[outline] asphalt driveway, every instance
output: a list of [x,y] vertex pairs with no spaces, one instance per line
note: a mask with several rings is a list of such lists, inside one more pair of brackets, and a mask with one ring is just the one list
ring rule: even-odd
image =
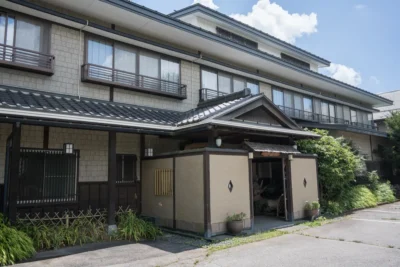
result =
[[109,248],[104,248],[49,260],[45,260],[21,264],[16,266],[238,266],[242,267],[249,266],[375,266],[400,266],[400,202],[386,205],[371,209],[358,211],[342,220],[319,227],[302,229],[295,228],[294,232],[279,237],[215,252],[210,255],[193,240],[182,238],[137,244],[123,244]]

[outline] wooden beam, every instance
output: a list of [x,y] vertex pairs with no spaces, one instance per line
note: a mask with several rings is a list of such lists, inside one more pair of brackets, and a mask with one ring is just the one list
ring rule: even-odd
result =
[[44,129],[43,138],[43,147],[44,149],[48,149],[49,145],[49,126],[44,126],[43,129]]
[[17,209],[18,188],[19,186],[19,168],[20,154],[21,132],[21,124],[18,122],[13,124],[12,138],[11,157],[10,167],[9,190],[9,219],[12,223],[16,223]]
[[108,143],[108,220],[107,220],[109,228],[109,232],[114,225],[115,227],[115,219],[116,197],[117,199],[116,190],[116,181],[117,171],[116,167],[117,163],[116,150],[116,131],[110,131],[108,138],[109,138]]

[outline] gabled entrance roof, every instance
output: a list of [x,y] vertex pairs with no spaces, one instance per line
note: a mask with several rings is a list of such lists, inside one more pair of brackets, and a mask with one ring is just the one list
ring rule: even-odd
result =
[[[254,96],[250,95],[245,95],[237,99],[211,106],[198,108],[184,112],[174,111],[126,104],[72,96],[6,86],[0,86],[0,121],[25,120],[36,124],[57,125],[61,123],[70,127],[109,130],[116,128],[120,131],[164,134],[165,135],[179,135],[179,131],[188,131],[199,128],[205,128],[211,125],[256,131],[276,133],[306,137],[319,137],[316,134],[304,131],[294,122],[283,113],[270,101],[262,94]],[[283,125],[279,127],[255,121],[249,122],[234,120],[240,115],[260,107],[264,108],[268,113]]]

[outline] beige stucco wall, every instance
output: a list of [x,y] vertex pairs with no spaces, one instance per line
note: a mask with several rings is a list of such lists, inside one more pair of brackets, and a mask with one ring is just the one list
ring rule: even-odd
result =
[[175,157],[175,179],[176,187],[175,185],[176,211],[176,227],[179,229],[201,233],[204,233],[204,175],[203,155],[183,156]]
[[165,196],[155,196],[154,191],[154,173],[155,169],[173,169],[173,158],[166,158],[164,159],[158,159],[144,160],[142,163],[142,215],[151,217],[155,218],[158,225],[169,227],[173,227],[173,195]]
[[[294,158],[291,162],[291,175],[292,185],[293,207],[293,211],[294,219],[300,219],[305,217],[304,210],[305,202],[319,201],[318,194],[318,185],[316,164],[316,160],[312,158]],[[306,188],[303,183],[305,178],[307,182]]]
[[272,100],[272,88],[270,84],[262,83],[262,81],[259,85],[260,91],[260,93],[264,93],[264,94],[268,99]]
[[[213,234],[226,232],[226,217],[235,213],[243,212],[246,214],[245,225],[246,228],[251,227],[250,214],[249,172],[248,157],[243,155],[214,155],[210,154],[210,201],[211,223],[211,230]],[[228,185],[231,180],[234,188],[231,193],[229,190]]]
[[360,149],[361,153],[365,156],[367,160],[371,160],[372,158],[372,153],[371,146],[370,135],[351,132],[343,131],[337,131],[334,130],[330,131],[330,134],[335,137],[343,137],[349,140],[352,140],[355,145]]

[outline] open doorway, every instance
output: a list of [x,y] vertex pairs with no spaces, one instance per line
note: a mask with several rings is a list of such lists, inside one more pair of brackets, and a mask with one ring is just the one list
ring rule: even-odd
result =
[[252,166],[253,195],[254,219],[254,230],[258,231],[281,227],[291,223],[287,221],[287,216],[286,189],[285,181],[284,177],[285,173],[284,166],[284,159],[280,158],[264,157],[253,159]]

